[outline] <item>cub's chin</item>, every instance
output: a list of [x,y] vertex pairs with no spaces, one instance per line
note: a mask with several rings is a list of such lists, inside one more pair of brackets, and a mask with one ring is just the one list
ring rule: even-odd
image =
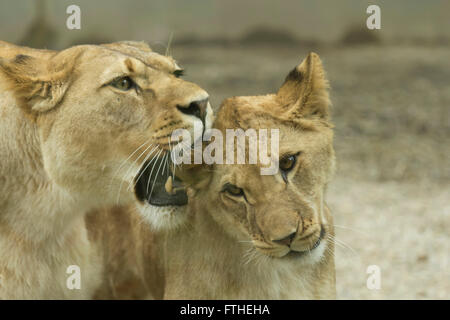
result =
[[138,202],[137,207],[139,212],[145,221],[152,227],[157,230],[168,230],[178,228],[186,223],[187,219],[187,209],[188,197],[184,186],[181,180],[173,174],[172,169],[173,167],[167,157],[157,159],[153,159],[145,162],[135,178],[135,187],[134,192]]

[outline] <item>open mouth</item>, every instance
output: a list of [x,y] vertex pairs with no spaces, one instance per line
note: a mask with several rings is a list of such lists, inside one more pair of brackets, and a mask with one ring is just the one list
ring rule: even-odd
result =
[[325,236],[325,234],[326,232],[324,227],[322,226],[321,228],[320,235],[318,239],[313,245],[310,249],[303,251],[294,251],[292,250],[287,253],[284,257],[289,258],[295,258],[303,256],[311,252],[318,247]]
[[156,206],[185,206],[188,202],[188,198],[182,181],[172,174],[172,165],[169,157],[166,156],[152,159],[144,163],[136,178],[137,180],[135,184],[135,193],[139,201]]

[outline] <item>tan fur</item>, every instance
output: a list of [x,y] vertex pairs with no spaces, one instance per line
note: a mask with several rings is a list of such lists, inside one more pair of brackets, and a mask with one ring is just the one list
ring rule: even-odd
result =
[[[178,127],[193,131],[194,119],[177,110],[177,105],[187,105],[195,99],[207,97],[207,93],[196,85],[175,77],[172,73],[179,68],[173,59],[153,52],[146,44],[137,42],[122,42],[99,46],[91,45],[73,47],[59,52],[26,48],[0,42],[0,299],[35,298],[41,299],[90,298],[100,282],[101,258],[88,239],[83,213],[107,205],[137,203],[133,190],[126,190],[151,150],[139,146],[155,146],[168,152],[168,135]],[[66,286],[66,268],[71,265],[79,265],[82,277],[81,290],[69,290]],[[108,84],[118,76],[130,76],[142,90],[121,91]]]
[[144,222],[140,212],[134,206],[107,208],[91,212],[85,217],[90,241],[95,246],[104,267],[102,274],[102,280],[94,295],[94,299],[162,299],[164,291],[164,275],[163,262],[158,260],[164,258],[162,240],[165,233],[152,229],[150,225]]
[[[288,175],[287,184],[279,173],[272,176],[260,175],[260,165],[213,165],[209,183],[195,191],[190,208],[193,212],[191,226],[184,231],[168,236],[165,242],[165,298],[174,299],[325,299],[335,298],[334,248],[332,238],[334,234],[332,217],[325,204],[325,189],[332,176],[334,168],[333,134],[329,120],[328,84],[319,57],[312,53],[290,74],[277,94],[257,97],[235,97],[226,100],[222,105],[214,125],[225,134],[225,129],[240,128],[266,129],[275,128],[280,130],[280,156],[299,153],[296,166]],[[234,197],[221,190],[227,182],[244,189],[245,197]],[[291,257],[288,246],[279,241],[292,233],[296,232],[289,249],[296,251],[307,251],[301,256]],[[322,224],[326,236],[315,250],[307,252],[319,237]]]
[[[220,109],[214,124],[225,136],[225,129],[238,128],[268,129],[275,128],[280,129],[280,155],[299,153],[296,166],[288,175],[287,184],[279,173],[272,176],[260,176],[260,165],[217,165],[185,170],[184,177],[192,183],[187,211],[188,223],[183,227],[166,232],[155,232],[138,223],[121,223],[113,233],[97,228],[106,219],[97,214],[90,224],[98,237],[102,234],[105,252],[110,258],[109,266],[116,265],[115,261],[120,261],[120,278],[114,272],[105,274],[105,283],[116,283],[116,288],[123,287],[120,283],[144,283],[141,297],[148,295],[154,298],[179,299],[335,299],[334,239],[333,219],[325,203],[326,186],[332,177],[335,165],[332,126],[329,117],[328,85],[320,59],[312,52],[299,66],[290,73],[277,94],[253,97],[236,97],[225,100]],[[112,241],[124,235],[131,235],[133,257],[127,257],[127,262],[120,260],[121,255],[113,251]],[[221,190],[227,182],[244,189],[245,197],[232,197]],[[294,251],[306,251],[300,256],[288,256],[289,248],[282,242],[276,242],[294,231],[295,235],[290,247]],[[115,209],[115,214],[131,221],[140,221],[135,209]],[[114,294],[103,291],[103,297],[121,298],[121,292],[110,287]],[[321,225],[325,231],[325,235],[316,249],[308,251],[320,237]],[[128,254],[128,244],[123,241],[122,252]]]

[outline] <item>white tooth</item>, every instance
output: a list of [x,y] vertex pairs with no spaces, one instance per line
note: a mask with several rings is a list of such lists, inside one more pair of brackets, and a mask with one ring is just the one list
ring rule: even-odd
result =
[[172,176],[169,176],[165,184],[165,189],[168,194],[173,194],[173,189]]

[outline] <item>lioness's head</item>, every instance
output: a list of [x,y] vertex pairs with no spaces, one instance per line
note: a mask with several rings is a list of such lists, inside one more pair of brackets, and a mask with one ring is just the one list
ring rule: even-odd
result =
[[[208,200],[202,202],[208,209],[214,220],[224,228],[229,235],[239,241],[252,244],[257,251],[274,258],[287,259],[302,257],[307,261],[318,261],[327,249],[328,236],[331,231],[331,218],[324,204],[324,191],[334,171],[333,132],[329,117],[328,83],[318,55],[311,53],[300,65],[290,72],[278,93],[263,96],[237,97],[226,99],[222,104],[213,127],[219,129],[225,138],[226,129],[269,129],[279,129],[279,151],[278,172],[273,175],[261,175],[261,168],[266,167],[259,161],[255,164],[248,164],[250,145],[245,148],[246,164],[218,164],[204,170],[210,174],[208,183],[199,183],[200,187],[195,192],[195,197]],[[274,141],[273,136],[269,134],[268,151]],[[237,144],[235,144],[235,156],[237,153]],[[228,147],[231,141],[226,141]]]
[[155,53],[146,44],[138,42],[120,42],[106,45],[86,45],[73,47],[59,52],[48,52],[47,56],[34,57],[19,54],[13,59],[0,59],[0,69],[9,81],[23,111],[36,125],[42,162],[48,176],[56,185],[79,201],[99,205],[125,204],[135,201],[145,216],[158,222],[165,217],[169,219],[177,208],[187,203],[186,193],[181,189],[172,194],[165,192],[164,186],[172,167],[169,156],[171,145],[169,141],[172,131],[181,128],[188,130],[193,135],[195,126],[201,131],[211,126],[212,111],[208,101],[208,94],[196,84],[181,79],[182,70],[172,58]]

